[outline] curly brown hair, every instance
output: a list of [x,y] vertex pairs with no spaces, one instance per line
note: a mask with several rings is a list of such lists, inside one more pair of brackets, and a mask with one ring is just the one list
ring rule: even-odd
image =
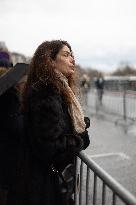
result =
[[[70,103],[71,99],[69,93],[68,94],[57,76],[55,70],[54,72],[54,67],[53,67],[51,62],[56,59],[56,57],[59,52],[65,45],[70,49],[70,50],[72,54],[72,50],[71,47],[67,41],[59,40],[53,40],[51,41],[46,41],[39,45],[35,52],[33,57],[29,66],[29,71],[27,81],[24,88],[23,95],[23,103],[24,111],[26,108],[25,104],[26,105],[28,94],[28,89],[30,86],[35,87],[40,84],[42,83],[42,85],[45,84],[49,83],[53,84],[64,97],[67,103]],[[77,89],[76,82],[77,77],[77,73],[76,70],[74,75],[69,77],[68,80],[69,85],[75,94],[76,94]]]

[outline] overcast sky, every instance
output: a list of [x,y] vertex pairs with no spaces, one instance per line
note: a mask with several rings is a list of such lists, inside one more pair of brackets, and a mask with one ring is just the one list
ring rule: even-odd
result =
[[107,71],[113,70],[121,62],[128,62],[135,66],[136,64],[136,0],[0,0],[0,41],[5,41],[9,49],[9,50],[19,52],[28,56],[32,55],[39,44],[45,40],[60,39],[67,40],[71,45],[75,54],[76,62],[82,66],[87,67],[91,67]]

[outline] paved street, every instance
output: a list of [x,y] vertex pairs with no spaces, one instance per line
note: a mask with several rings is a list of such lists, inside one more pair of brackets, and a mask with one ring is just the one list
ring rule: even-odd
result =
[[[90,92],[87,98],[87,107],[84,108],[86,115],[90,117],[91,123],[89,130],[91,137],[91,143],[89,147],[85,151],[89,158],[92,159],[106,171],[129,191],[136,196],[136,149],[135,150],[136,144],[136,122],[129,119],[125,121],[121,115],[122,111],[122,99],[121,101],[115,96],[109,96],[103,98],[103,104],[98,106],[96,104],[96,96]],[[100,180],[98,181],[97,200],[96,205],[102,204],[102,184]],[[93,191],[93,175],[91,174],[89,193],[89,204],[93,204],[92,199],[93,201],[92,189]],[[132,102],[128,107],[128,112],[135,115],[136,111],[135,102],[132,107]],[[112,194],[108,188],[106,205],[111,204],[112,198]],[[86,169],[84,166],[84,171],[83,202],[85,202],[85,187],[86,173]],[[119,199],[116,205],[125,205]],[[117,122],[117,125],[114,123]]]
[[134,125],[129,128],[127,133],[125,135],[123,128],[120,126],[115,126],[113,122],[110,120],[111,116],[110,115],[109,121],[107,116],[97,116],[99,117],[90,116],[91,118],[91,126],[89,130],[89,132],[91,136],[91,144],[87,150],[86,151],[87,155],[94,160],[112,176],[126,188],[135,195],[136,195],[136,159],[135,161],[136,155],[136,130]]

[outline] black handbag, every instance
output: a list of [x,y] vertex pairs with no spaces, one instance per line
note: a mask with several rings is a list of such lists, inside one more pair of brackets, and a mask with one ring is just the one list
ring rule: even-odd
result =
[[56,169],[52,163],[51,167],[52,173],[56,175],[57,175],[59,183],[59,190],[63,200],[67,200],[71,197],[74,192],[75,184],[75,168],[74,164],[69,164],[65,167],[63,171],[61,172]]

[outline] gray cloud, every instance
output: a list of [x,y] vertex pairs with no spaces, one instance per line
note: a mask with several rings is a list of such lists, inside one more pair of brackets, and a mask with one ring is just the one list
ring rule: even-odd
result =
[[80,0],[71,0],[67,1],[61,0],[20,0],[0,0],[0,26],[1,30],[0,35],[0,40],[5,41],[10,50],[19,52],[28,55],[32,55],[39,44],[44,40],[59,39],[64,39],[70,42],[74,51],[78,62],[84,66],[98,65],[102,69],[109,69],[114,65],[119,64],[117,63],[124,60],[124,59],[135,63],[136,33],[136,0],[105,0],[101,1],[97,0],[88,0],[84,1]]

